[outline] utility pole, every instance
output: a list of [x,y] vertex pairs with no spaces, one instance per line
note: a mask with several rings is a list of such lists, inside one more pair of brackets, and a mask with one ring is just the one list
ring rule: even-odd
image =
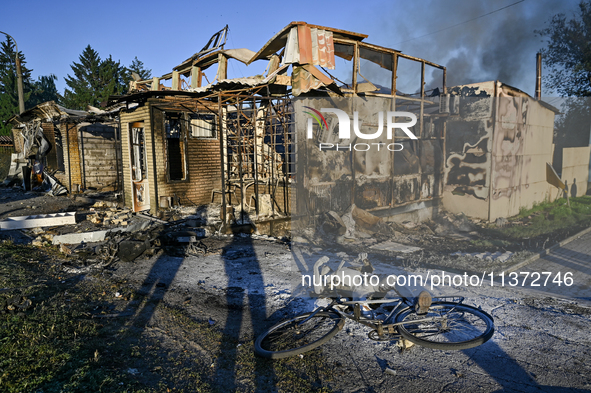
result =
[[539,52],[536,55],[536,76],[535,95],[535,99],[539,100],[541,99],[542,83],[542,54],[543,53]]
[[21,67],[19,55],[18,46],[15,39],[7,33],[0,31],[0,33],[4,34],[8,37],[13,40],[15,44],[16,54],[16,60],[15,58],[17,77],[17,88],[19,103],[19,113],[22,114],[25,110],[24,101],[23,84]]

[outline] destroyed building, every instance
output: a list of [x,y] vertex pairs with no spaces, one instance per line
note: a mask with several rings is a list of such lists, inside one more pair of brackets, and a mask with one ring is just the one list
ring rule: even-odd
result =
[[[236,211],[281,218],[291,213],[307,216],[327,211],[343,212],[352,205],[388,220],[424,220],[434,217],[441,205],[452,211],[487,220],[514,215],[519,209],[550,198],[552,190],[545,180],[545,162],[551,162],[553,126],[556,109],[498,81],[448,88],[445,83],[446,69],[438,64],[365,42],[367,35],[294,21],[272,37],[257,53],[244,49],[224,49],[225,29],[216,34],[206,47],[162,77],[132,83],[133,92],[114,101],[128,105],[121,113],[123,162],[126,203],[135,209],[156,211],[175,202],[198,205],[214,201],[225,201],[222,207],[237,205]],[[314,128],[315,137],[307,140],[304,129],[295,129],[295,124],[306,124],[306,116],[296,102],[307,97],[318,107],[333,107],[340,98],[349,98],[348,109],[363,118],[362,134],[379,126],[373,102],[377,100],[390,111],[405,111],[416,115],[416,124],[409,128],[416,139],[396,130],[392,140],[381,139],[373,142],[398,142],[401,148],[397,151],[349,148],[349,155],[337,149],[319,151],[315,144],[335,145],[339,143],[336,117],[327,116],[326,127]],[[265,75],[228,79],[228,64],[233,61],[250,64],[256,61],[267,61]],[[205,83],[204,72],[211,67],[217,67],[210,83]],[[296,183],[300,185],[299,202],[291,206]],[[356,146],[352,139],[339,141],[344,145]],[[171,87],[164,87],[161,80],[171,80]],[[296,170],[297,165],[305,163],[305,170]],[[403,65],[416,72],[402,72]],[[414,76],[416,85],[405,83]]]
[[[534,99],[522,91],[498,81],[491,81],[450,88],[446,104],[448,112],[445,165],[445,181],[443,195],[443,205],[449,211],[489,221],[518,214],[521,208],[531,208],[533,204],[556,198],[558,190],[546,182],[546,163],[552,163],[554,122],[558,110],[543,101]],[[586,189],[587,176],[579,180],[585,183],[584,190]]]
[[12,166],[8,182],[16,180],[24,181],[26,189],[34,188],[38,180],[43,181],[47,179],[52,185],[64,192],[78,192],[86,190],[107,191],[117,191],[120,187],[120,158],[118,154],[118,123],[114,114],[97,110],[93,113],[85,111],[67,109],[49,100],[7,120],[14,126],[12,130],[16,155],[12,158]]
[[[219,41],[225,30],[217,34],[205,48],[160,78],[132,82],[132,91],[126,96],[112,97],[112,102],[126,104],[121,113],[121,133],[125,203],[137,210],[155,211],[179,200],[181,204],[194,205],[223,200],[222,209],[234,204],[233,212],[222,211],[224,216],[232,214],[238,219],[240,211],[259,217],[283,218],[294,211],[290,205],[295,183],[299,181],[295,172],[296,155],[294,97],[377,97],[389,100],[392,109],[414,111],[418,119],[414,132],[420,139],[412,141],[399,137],[406,150],[401,154],[385,154],[377,177],[365,154],[360,153],[353,159],[342,157],[338,167],[346,173],[342,182],[325,182],[307,189],[315,206],[304,206],[300,214],[312,214],[315,208],[330,205],[345,209],[353,203],[364,209],[380,210],[385,217],[405,211],[431,209],[442,195],[444,122],[438,112],[439,104],[426,96],[426,72],[439,71],[438,91],[445,92],[445,67],[386,48],[364,42],[366,35],[302,22],[292,22],[273,37],[256,53],[243,49],[226,50]],[[411,94],[403,94],[397,88],[397,68],[401,60],[412,63],[418,71],[416,87]],[[256,61],[267,61],[265,75],[227,79],[228,63],[233,61],[250,64]],[[203,78],[204,72],[215,65],[217,70],[212,81],[206,85]],[[162,85],[162,80],[171,80],[171,87]]]
[[[147,211],[153,214],[173,206],[199,206],[213,202],[220,203],[222,221],[245,224],[255,220],[260,225],[288,220],[293,216],[312,217],[331,210],[341,214],[352,206],[388,221],[423,221],[434,217],[440,208],[487,220],[514,215],[522,208],[551,197],[551,190],[542,175],[552,155],[552,137],[555,109],[500,81],[447,88],[445,66],[366,42],[367,35],[294,21],[281,30],[256,52],[245,48],[226,49],[227,27],[215,34],[205,47],[161,77],[131,81],[128,94],[110,97],[111,111],[103,113],[71,111],[51,102],[39,105],[12,119],[17,150],[32,168],[40,149],[31,150],[30,141],[42,129],[39,146],[46,144],[43,166],[70,191],[108,188],[122,190],[124,204],[136,212]],[[323,124],[311,124],[311,116],[304,109],[307,102],[320,109],[342,105],[361,119],[353,139],[339,139],[340,119],[328,114]],[[395,128],[391,136],[381,130],[385,121],[381,113],[395,123],[392,113],[411,114],[416,121],[405,130]],[[262,75],[228,78],[232,63],[247,66],[256,62],[267,66]],[[364,139],[378,128],[381,134],[370,144],[386,146],[397,144],[397,149],[371,147]],[[332,149],[318,150],[318,144],[338,146]],[[499,101],[506,96],[509,104]]]

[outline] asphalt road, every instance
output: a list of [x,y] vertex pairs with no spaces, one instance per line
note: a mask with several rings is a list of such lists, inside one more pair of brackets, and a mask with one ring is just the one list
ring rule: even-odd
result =
[[[505,286],[501,286],[497,276],[492,285],[460,286],[451,289],[456,293],[466,297],[466,303],[482,308],[494,317],[496,331],[491,340],[476,348],[459,351],[443,351],[414,346],[403,351],[393,342],[374,342],[367,338],[368,329],[350,321],[340,333],[322,348],[327,360],[338,365],[338,373],[329,388],[344,392],[368,392],[515,391],[519,392],[560,391],[591,391],[591,340],[589,336],[591,317],[589,298],[569,298],[568,294],[542,290],[529,284],[510,286],[507,276]],[[318,250],[290,250],[285,244],[250,238],[237,238],[228,242],[222,255],[181,258],[164,256],[120,266],[116,274],[131,280],[157,283],[165,276],[167,287],[165,298],[198,290],[209,294],[204,303],[188,310],[202,317],[204,312],[223,330],[238,329],[240,336],[252,337],[286,315],[311,310],[315,302],[294,286],[300,279],[301,260],[307,261],[308,269],[317,257]],[[580,254],[580,263],[587,266],[591,257],[589,250],[580,248],[589,243],[589,239],[583,238],[569,244]],[[564,271],[564,264],[554,261],[555,266],[532,264],[525,267],[521,271]],[[402,268],[379,263],[376,269],[400,274]],[[337,262],[347,256],[328,255]],[[540,264],[553,262],[549,257],[539,260]],[[589,295],[582,288],[577,294]],[[580,273],[573,281],[579,284]],[[424,275],[426,270],[417,269]]]

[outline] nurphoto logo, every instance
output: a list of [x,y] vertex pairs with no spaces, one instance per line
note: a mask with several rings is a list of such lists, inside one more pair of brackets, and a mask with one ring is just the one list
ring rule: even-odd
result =
[[[331,108],[321,108],[320,111],[305,105],[304,108],[311,110],[303,112],[311,116],[307,122],[307,139],[313,139],[313,120],[315,120],[320,130],[328,130],[328,123],[322,113],[330,113],[336,115],[338,122],[338,131],[339,139],[344,140],[351,139],[351,122],[353,125],[353,131],[354,135],[357,139],[370,140],[375,140],[381,137],[384,130],[384,115],[386,118],[386,139],[393,139],[395,129],[398,128],[404,132],[410,139],[418,139],[416,136],[409,128],[414,126],[417,122],[416,114],[409,112],[386,111],[377,113],[378,117],[378,123],[377,130],[372,133],[364,133],[360,131],[359,112],[353,111],[353,121],[351,121],[349,114],[341,109]],[[399,151],[403,149],[403,144],[394,142],[389,144],[383,142],[373,143],[337,144],[323,142],[319,142],[319,150],[342,150],[369,151],[374,145],[379,150],[384,146],[390,151]],[[395,118],[410,118],[410,122],[397,122]]]

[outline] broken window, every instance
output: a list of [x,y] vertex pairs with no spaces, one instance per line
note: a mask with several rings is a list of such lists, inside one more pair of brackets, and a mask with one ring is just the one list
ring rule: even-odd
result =
[[164,118],[164,127],[167,150],[167,159],[168,179],[171,181],[186,180],[186,164],[185,166],[186,143],[182,125],[182,117],[181,113],[166,112]]
[[391,94],[392,79],[393,57],[392,53],[383,52],[362,46],[359,46],[359,64],[358,77],[357,81],[358,85],[357,92],[372,92],[382,94]]
[[216,138],[216,127],[217,119],[216,115],[212,114],[200,114],[190,113],[189,116],[191,128],[191,137],[204,138]]
[[58,172],[65,172],[64,157],[63,146],[62,135],[58,127],[54,127],[55,146],[56,164],[56,168]]
[[332,78],[337,80],[341,88],[353,89],[352,79],[353,69],[353,61],[355,50],[355,46],[351,44],[340,43],[334,42],[335,66],[335,71],[330,73],[325,70]]
[[421,84],[421,63],[417,61],[405,58],[400,56],[398,59],[397,70],[397,94],[413,96],[416,98],[420,98]]

